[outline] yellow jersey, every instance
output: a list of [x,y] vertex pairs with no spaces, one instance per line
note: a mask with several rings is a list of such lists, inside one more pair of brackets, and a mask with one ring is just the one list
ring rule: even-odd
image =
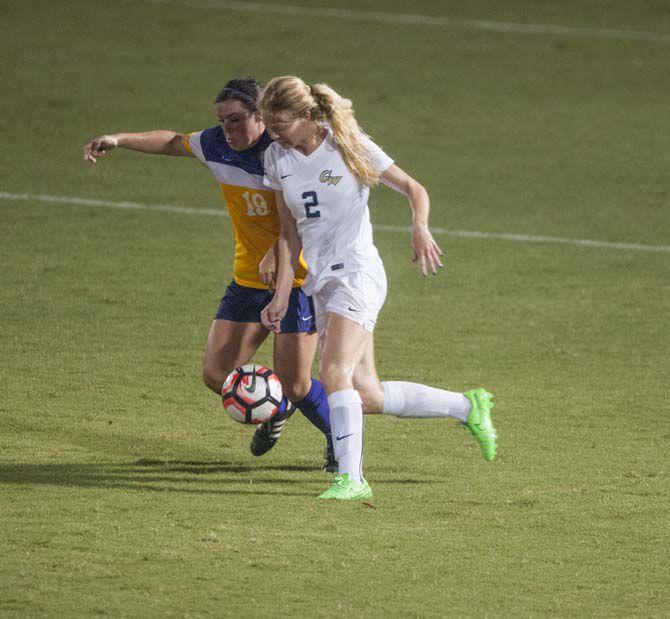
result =
[[[196,158],[210,169],[220,186],[234,230],[235,252],[233,273],[235,282],[243,286],[261,289],[268,289],[260,280],[258,271],[260,262],[279,236],[280,225],[274,192],[263,185],[263,153],[272,142],[266,131],[254,146],[244,151],[235,151],[228,145],[221,127],[217,126],[185,136],[184,147]],[[306,265],[301,253],[293,287],[302,286],[306,276]]]

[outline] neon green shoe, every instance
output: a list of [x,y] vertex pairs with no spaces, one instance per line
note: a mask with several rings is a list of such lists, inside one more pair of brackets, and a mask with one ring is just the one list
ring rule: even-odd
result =
[[321,499],[354,500],[372,498],[372,491],[367,481],[363,479],[360,483],[354,481],[349,479],[349,474],[345,474],[335,477],[330,487],[323,493],[316,498]]
[[495,406],[491,399],[493,395],[489,393],[483,388],[478,388],[463,393],[471,401],[471,409],[466,422],[462,424],[470,430],[475,437],[479,444],[486,460],[491,461],[495,458],[497,447],[497,433],[492,423],[491,414],[491,409]]

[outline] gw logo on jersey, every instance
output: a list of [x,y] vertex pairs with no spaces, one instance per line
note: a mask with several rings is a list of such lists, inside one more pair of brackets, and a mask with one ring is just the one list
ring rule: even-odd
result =
[[332,176],[332,170],[325,170],[321,172],[319,177],[319,181],[328,185],[337,185],[343,176]]

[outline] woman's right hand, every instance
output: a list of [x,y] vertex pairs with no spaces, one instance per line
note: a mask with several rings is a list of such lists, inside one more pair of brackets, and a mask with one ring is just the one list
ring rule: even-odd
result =
[[118,138],[112,135],[104,135],[96,138],[84,145],[83,150],[83,159],[92,163],[96,163],[97,158],[101,157],[118,146]]
[[271,291],[276,287],[277,267],[277,248],[275,242],[269,249],[259,264],[259,277],[261,282],[267,286]]
[[261,321],[264,326],[275,333],[280,333],[281,329],[281,322],[287,312],[288,306],[288,296],[284,299],[276,293],[270,302],[261,312]]

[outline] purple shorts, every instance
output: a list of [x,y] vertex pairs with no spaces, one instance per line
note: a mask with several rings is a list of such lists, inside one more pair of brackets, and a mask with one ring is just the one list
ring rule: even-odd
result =
[[[228,287],[225,294],[222,298],[215,318],[227,320],[234,322],[261,322],[260,313],[273,297],[273,292],[268,290],[242,286],[233,281]],[[298,286],[291,291],[287,313],[281,323],[281,333],[312,332],[316,330],[315,315],[312,299],[303,292]]]

